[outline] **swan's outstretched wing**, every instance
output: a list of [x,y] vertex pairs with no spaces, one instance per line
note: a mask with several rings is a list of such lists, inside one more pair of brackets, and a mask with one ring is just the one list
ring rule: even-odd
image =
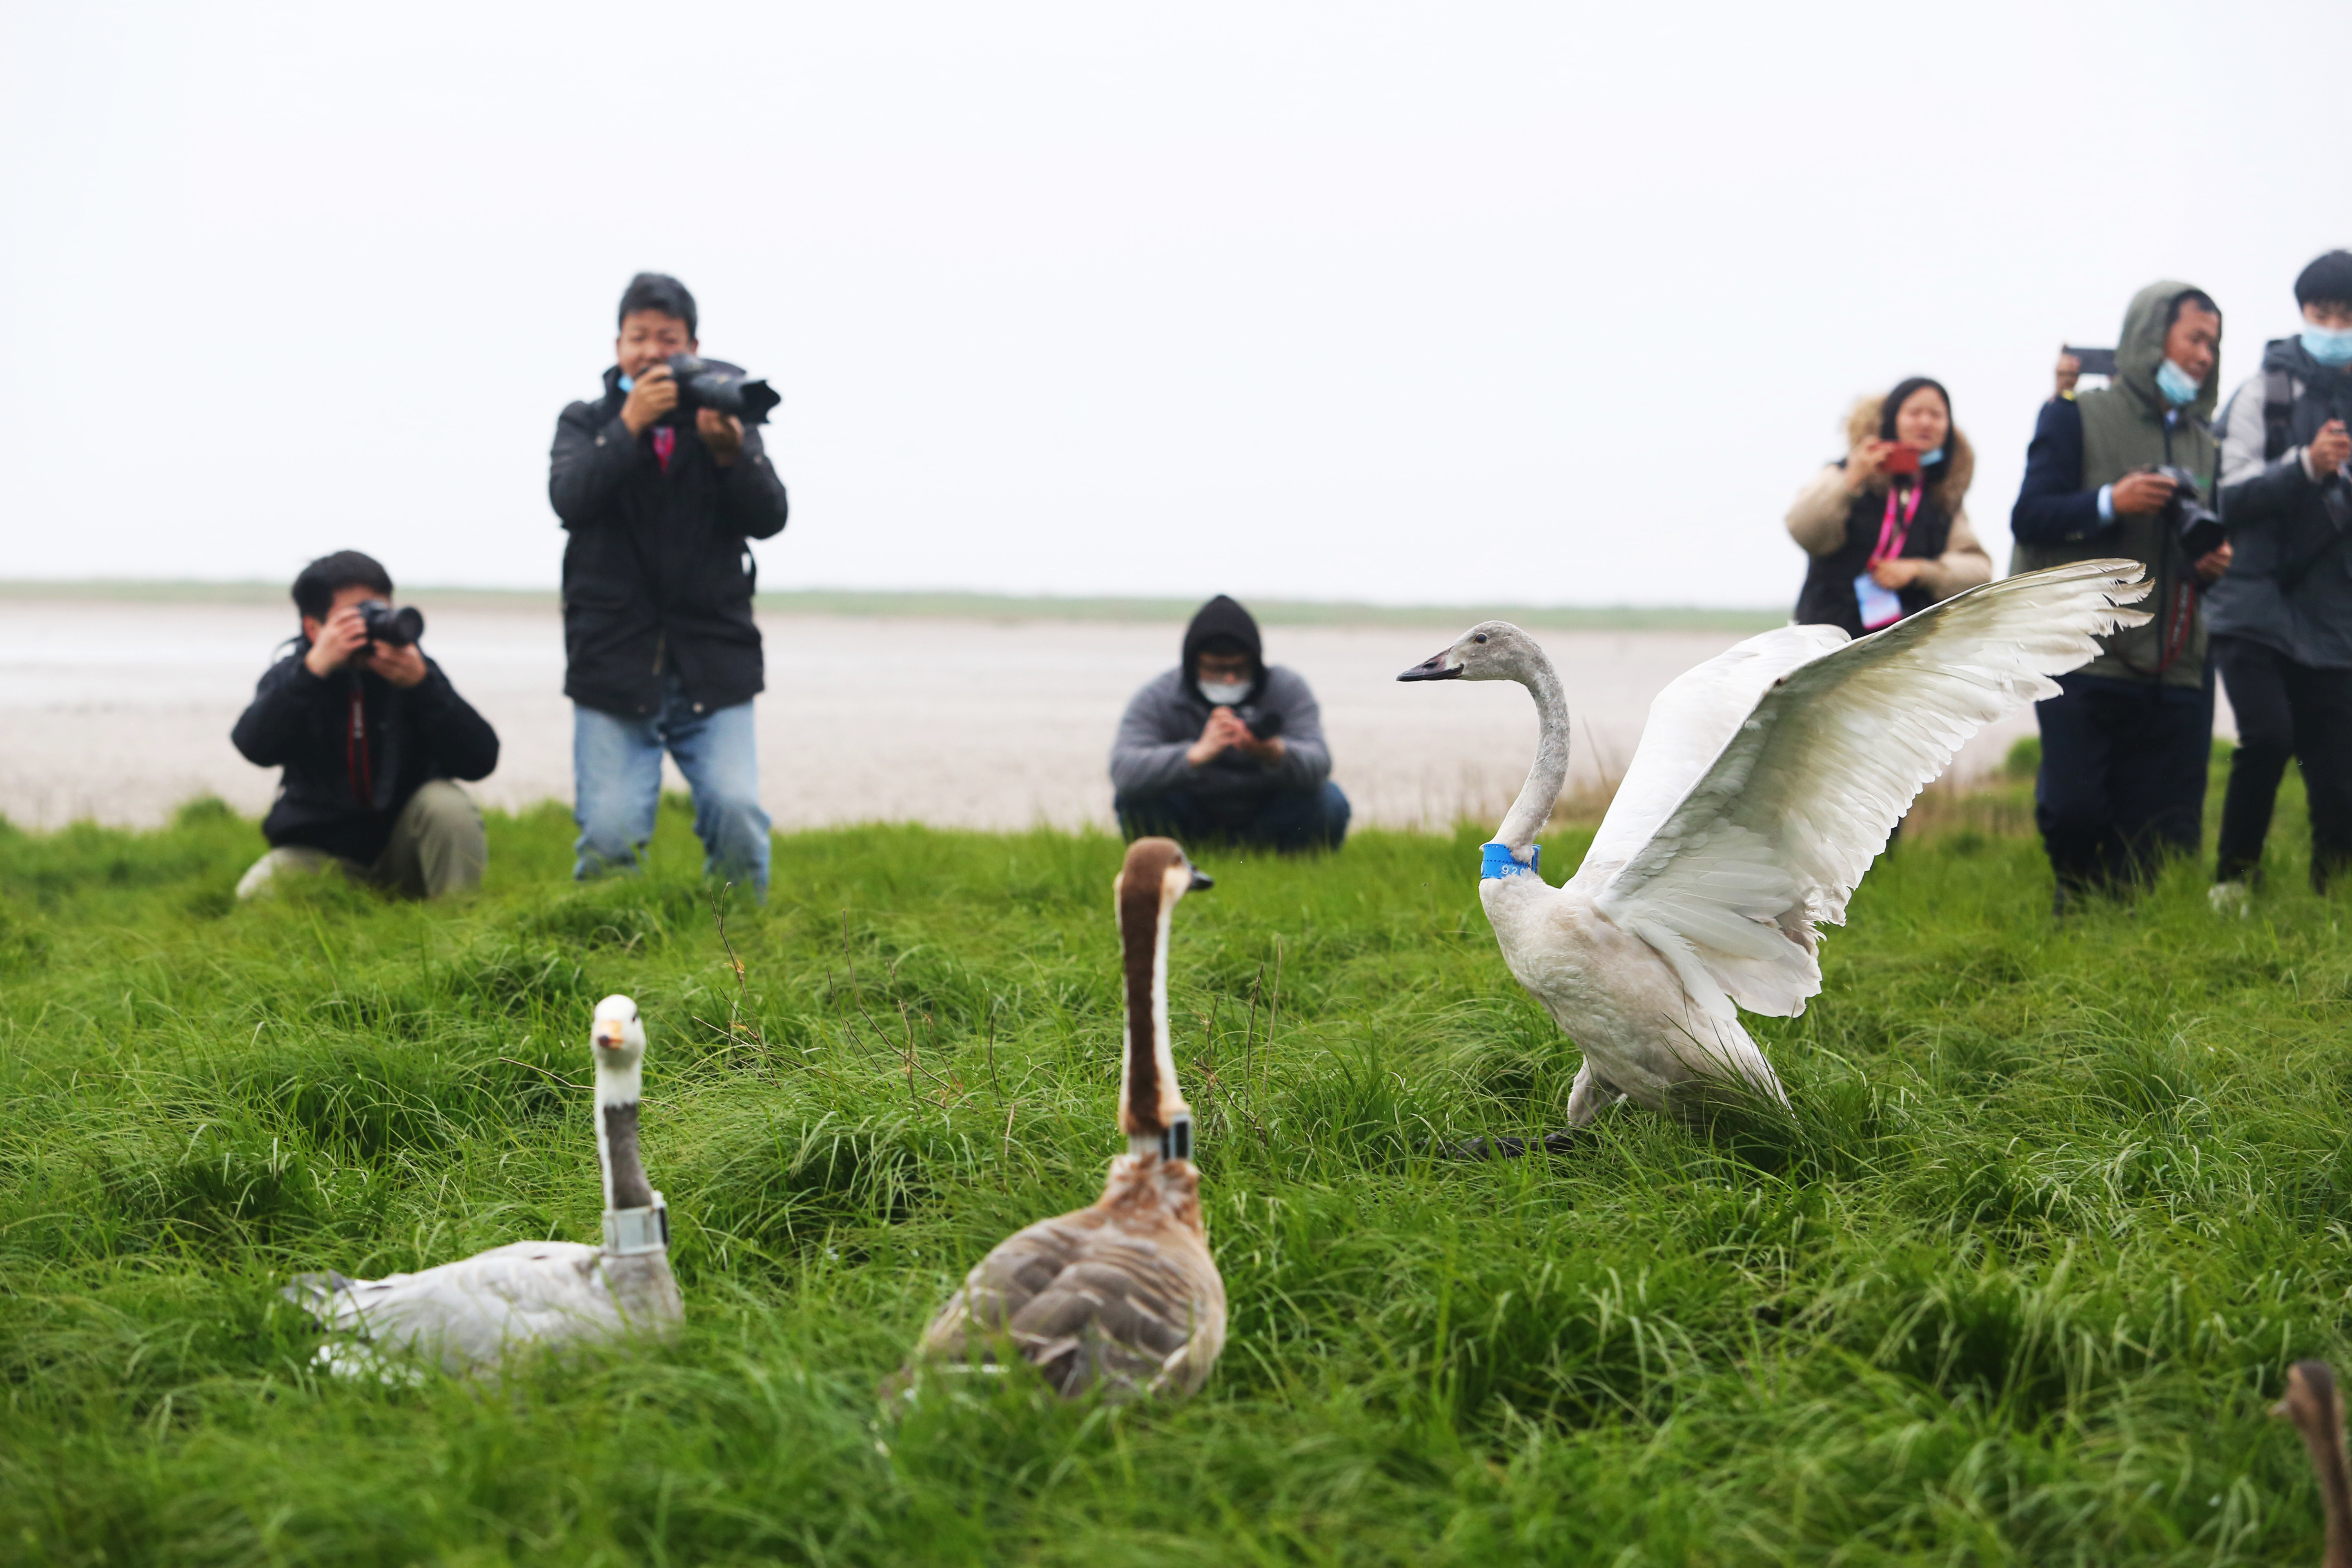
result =
[[1595,909],[1659,950],[1696,1000],[1727,1017],[1734,1002],[1759,1014],[1794,1016],[1821,986],[1814,925],[1843,921],[1846,899],[1916,795],[1981,725],[2058,689],[2049,677],[2081,667],[2099,651],[2095,637],[2118,626],[2145,624],[2145,612],[2118,608],[2147,592],[2138,563],[2102,559],[2019,576],[1977,588],[1791,669],[1773,683],[1681,803],[1596,896]]
[[1577,875],[1588,886],[1599,886],[1648,842],[1723,750],[1765,691],[1790,670],[1844,645],[1849,639],[1841,628],[1826,626],[1781,626],[1748,639],[1675,678],[1653,700],[1637,749]]

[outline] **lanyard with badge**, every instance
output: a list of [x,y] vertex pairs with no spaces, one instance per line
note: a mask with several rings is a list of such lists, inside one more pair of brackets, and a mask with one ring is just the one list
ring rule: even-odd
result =
[[1925,486],[1909,486],[1906,501],[1901,499],[1902,491],[1891,485],[1879,538],[1862,573],[1857,575],[1853,584],[1861,625],[1866,632],[1878,630],[1899,620],[1904,613],[1898,593],[1877,583],[1869,570],[1880,562],[1901,556],[1921,503]]

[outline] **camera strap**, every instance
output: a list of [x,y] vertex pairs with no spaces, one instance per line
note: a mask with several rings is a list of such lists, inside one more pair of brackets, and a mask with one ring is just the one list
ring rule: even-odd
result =
[[1902,487],[1890,485],[1885,511],[1877,542],[1866,563],[1874,565],[1880,561],[1900,557],[1907,542],[1909,531],[1918,514],[1924,495],[1924,485],[1908,486],[1907,501],[1901,500]]
[[362,805],[372,806],[373,803],[372,763],[367,735],[363,687],[355,676],[349,684],[349,722],[346,736],[346,756],[347,773],[354,799]]

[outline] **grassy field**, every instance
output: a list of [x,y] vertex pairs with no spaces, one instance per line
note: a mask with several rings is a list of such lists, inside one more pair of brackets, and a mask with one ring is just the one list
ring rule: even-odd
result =
[[[686,816],[666,809],[651,877],[575,889],[561,809],[493,820],[491,884],[468,908],[407,908],[333,885],[239,909],[228,890],[260,843],[254,825],[200,803],[162,832],[0,833],[0,1559],[56,1563],[2316,1563],[2317,1497],[2294,1432],[2263,1415],[2291,1358],[2352,1359],[2351,952],[2342,910],[2301,889],[2301,802],[2289,787],[2272,892],[2245,921],[2215,920],[2189,866],[2140,904],[2055,925],[2015,789],[1926,811],[1827,944],[1828,991],[1801,1019],[1755,1021],[1796,1102],[1795,1118],[1697,1133],[1621,1110],[1575,1157],[1483,1167],[1431,1162],[1422,1140],[1555,1121],[1577,1057],[1505,973],[1474,896],[1476,833],[1360,836],[1336,859],[1281,864],[1202,853],[1219,885],[1179,912],[1171,992],[1233,1331],[1205,1394],[1169,1408],[1063,1407],[1014,1379],[879,1424],[871,1391],[971,1261],[1021,1223],[1091,1201],[1118,1138],[1112,839],[876,828],[780,838],[773,903],[730,914],[740,988],[698,881]],[[589,1008],[625,989],[648,1016],[646,1161],[671,1201],[689,1326],[674,1347],[521,1364],[499,1385],[348,1386],[312,1375],[313,1332],[274,1292],[295,1268],[407,1269],[526,1237],[595,1237],[599,1203],[585,1092]],[[1573,868],[1586,833],[1555,825],[1547,867]]]

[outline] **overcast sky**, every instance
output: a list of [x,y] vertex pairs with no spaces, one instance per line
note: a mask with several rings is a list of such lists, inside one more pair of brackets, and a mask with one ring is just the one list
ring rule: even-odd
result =
[[761,551],[762,585],[1352,597],[1389,601],[1784,605],[1803,564],[1779,520],[1800,482],[1836,451],[1846,403],[1916,371],[1943,378],[1981,458],[1969,510],[2000,559],[2025,441],[2061,341],[2111,342],[2130,292],[2167,275],[2208,288],[2225,308],[2224,378],[2233,385],[2295,321],[2291,279],[2315,253],[2352,240],[2342,163],[2341,6],[2252,3],[1702,5],[440,5],[394,6],[14,5],[0,10],[0,323],[10,368],[0,379],[0,577],[278,578],[330,547],[366,547],[407,584],[553,584],[562,540],[544,498],[546,451],[558,410],[598,388],[620,287],[639,268],[677,272],[700,299],[703,349],[771,377],[787,399],[768,438],[793,495],[792,528]]

